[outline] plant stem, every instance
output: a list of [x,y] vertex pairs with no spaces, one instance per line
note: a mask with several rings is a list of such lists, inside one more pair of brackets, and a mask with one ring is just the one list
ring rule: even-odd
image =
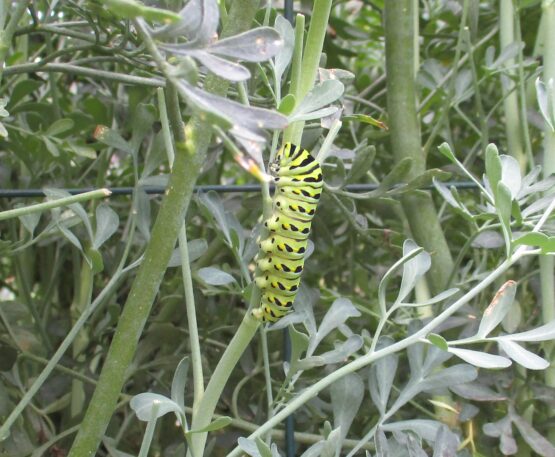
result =
[[[208,425],[212,419],[216,407],[222,392],[232,371],[246,348],[254,336],[259,326],[259,321],[255,319],[250,312],[247,312],[235,334],[221,358],[209,382],[204,395],[197,410],[192,422],[191,430],[196,430],[204,427]],[[198,457],[203,456],[203,451],[207,436],[207,433],[196,433],[192,435],[191,444],[191,448],[187,455]]]
[[107,197],[111,195],[111,191],[107,189],[100,189],[88,192],[87,192],[72,196],[53,200],[42,203],[0,212],[0,221],[11,218],[18,217],[63,206],[68,206],[73,203],[87,201],[95,199]]
[[[542,19],[544,23],[544,36],[543,40],[544,48],[544,60],[543,77],[546,87],[551,80],[555,85],[555,1],[551,0],[544,0]],[[549,256],[540,256],[540,272],[542,300],[542,317],[544,323],[550,322],[555,319],[555,282],[554,278],[555,264],[553,257]],[[544,136],[544,151],[543,172],[545,177],[555,173],[555,134],[546,122]],[[545,382],[548,387],[555,387],[555,344],[549,342],[544,345],[549,361],[551,361],[551,365],[545,370]],[[550,438],[555,440],[555,431],[550,431]]]
[[[7,55],[10,48],[12,39],[17,26],[27,7],[30,1],[31,0],[22,0],[18,1],[6,26],[0,32],[0,83],[1,83]],[[6,11],[4,8],[8,5],[3,4],[3,17],[5,18]]]
[[[518,101],[518,96],[513,79],[516,75],[514,68],[516,59],[512,58],[505,61],[504,65],[505,69],[500,75],[504,99],[503,101],[505,118],[505,128],[507,139],[507,145],[509,154],[518,160],[522,171],[526,170],[526,158],[522,138],[522,131],[519,106]],[[513,0],[500,0],[500,13],[499,17],[500,37],[500,50],[502,51],[508,46],[515,43],[515,33],[514,29],[515,15]]]
[[[190,266],[186,228],[186,224],[183,224],[179,232],[178,238],[181,261],[182,278],[185,296],[185,301],[189,335],[189,339],[191,355],[191,361],[193,372],[194,398],[193,409],[195,410],[204,392],[204,384],[201,353],[196,315],[196,311],[191,270]],[[180,115],[177,93],[172,85],[168,85],[168,99],[173,100],[169,104],[171,111],[167,111],[163,89],[158,89],[158,94],[159,108],[165,145],[170,165],[172,168],[175,155],[170,133],[170,124],[172,125],[174,134],[175,141],[181,143],[185,142],[184,125]]]
[[[426,158],[422,150],[419,123],[416,110],[417,106],[414,67],[414,47],[415,33],[413,16],[417,13],[412,0],[401,0],[385,3],[386,57],[387,81],[388,85],[387,100],[389,115],[389,124],[392,150],[397,163],[407,157],[412,159],[413,165],[408,179],[421,175],[426,169]],[[453,261],[430,194],[423,192],[416,192],[402,197],[402,205],[407,216],[411,231],[417,242],[432,254],[432,266],[430,270],[429,278],[434,294],[444,289],[453,266]]]
[[[133,359],[137,345],[165,272],[193,193],[194,187],[212,137],[211,125],[203,120],[201,114],[195,114],[186,128],[186,140],[175,144],[175,159],[166,194],[155,222],[142,264],[133,283],[120,318],[96,389],[78,434],[68,457],[84,457],[94,455],[106,430],[125,380],[126,372]],[[259,0],[234,0],[221,37],[237,34],[250,28]],[[167,63],[161,58],[154,42],[146,30],[142,21],[138,19],[133,22],[150,54],[162,71],[167,71]],[[227,92],[228,82],[209,74],[206,79],[204,89],[214,94],[223,95]],[[208,422],[212,416],[213,407],[210,412],[204,410],[202,404],[208,397],[209,385],[199,407],[199,415],[208,415]],[[227,349],[244,350],[253,335],[243,335],[249,341],[235,349],[230,345]],[[217,396],[207,400],[209,405],[214,401],[214,408],[222,391],[212,390]],[[219,373],[224,385],[230,374],[231,370],[228,363],[229,373]],[[204,445],[205,434],[194,434],[193,440],[202,440],[202,449]],[[231,359],[236,363],[239,357]],[[253,321],[248,314],[246,319]]]
[[156,87],[164,87],[165,81],[160,78],[150,78],[118,73],[75,65],[63,63],[51,63],[43,64],[39,63],[28,63],[9,67],[4,70],[4,75],[7,76],[26,73],[45,72],[56,72],[74,74],[89,77],[96,79],[101,79],[133,85]]
[[[331,10],[332,0],[315,0],[312,12],[311,20],[302,58],[302,65],[299,66],[297,61],[293,61],[295,66],[291,76],[295,77],[300,71],[300,77],[298,85],[294,94],[296,98],[296,104],[300,103],[309,91],[313,88],[317,74],[329,17]],[[300,144],[305,121],[299,121],[292,124],[285,130],[284,135],[285,141],[290,141],[296,144]],[[294,52],[294,58],[298,58],[298,53]],[[296,37],[300,32],[296,27]]]

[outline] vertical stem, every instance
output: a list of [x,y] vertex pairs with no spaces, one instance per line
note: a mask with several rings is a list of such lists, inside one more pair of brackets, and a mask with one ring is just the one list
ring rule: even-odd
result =
[[[196,408],[204,392],[204,384],[201,353],[196,314],[196,310],[188,249],[188,244],[186,230],[186,224],[183,224],[179,232],[178,238],[181,261],[182,278],[185,296],[186,310],[189,334],[189,339],[193,377],[194,393],[193,408]],[[177,93],[173,85],[169,85],[169,90],[168,97],[173,99],[170,104],[172,111],[168,113],[166,109],[166,104],[163,89],[159,88],[157,91],[161,121],[164,136],[164,140],[170,167],[173,166],[175,155],[170,133],[170,116],[172,120],[171,124],[174,130],[174,135],[175,141],[181,143],[185,140],[184,129],[184,124],[180,115]]]
[[[518,93],[512,78],[517,75],[514,69],[515,63],[515,59],[508,59],[505,63],[505,72],[500,74],[504,99],[503,101],[508,151],[510,155],[519,161],[520,166],[523,171],[526,169],[526,158],[522,138],[522,131],[519,106],[518,101]],[[499,23],[500,31],[500,49],[502,50],[515,42],[515,29],[514,31],[515,11],[513,5],[513,0],[500,0],[500,8]]]
[[[294,67],[294,71],[300,71],[300,77],[298,85],[294,94],[299,104],[309,91],[313,88],[318,69],[331,8],[332,0],[315,0],[314,3],[307,39],[302,58],[302,65]],[[304,126],[304,121],[299,121],[292,124],[285,130],[284,137],[285,141],[290,141],[299,145],[300,143]],[[294,78],[297,73],[293,73]]]
[[[415,38],[414,17],[417,13],[413,0],[399,0],[385,3],[386,63],[388,91],[387,98],[391,144],[395,160],[399,161],[407,157],[411,158],[413,162],[411,174],[414,177],[424,173],[426,166],[426,158],[421,147],[420,129],[417,114],[417,104],[414,71],[414,42]],[[417,242],[432,254],[432,266],[428,275],[434,293],[441,291],[447,284],[449,273],[453,267],[453,261],[432,200],[428,192],[415,192],[402,198],[402,205],[407,216],[411,231]]]
[[[544,25],[543,31],[544,33],[543,42],[544,58],[543,79],[546,85],[551,81],[555,84],[555,0],[544,0],[543,5],[543,13],[542,18]],[[540,271],[542,298],[542,316],[545,323],[549,322],[555,319],[555,280],[554,276],[555,268],[554,258],[547,256],[540,256]],[[544,154],[543,171],[545,176],[555,173],[555,134],[546,122],[544,137]],[[551,362],[551,366],[545,371],[545,381],[547,386],[555,388],[555,346],[553,342],[545,343],[545,349]],[[550,431],[550,438],[555,439],[555,431]]]
[[[158,213],[144,257],[125,304],[95,391],[78,434],[70,451],[69,457],[89,457],[95,454],[115,408],[118,396],[124,384],[127,370],[133,359],[139,339],[157,294],[191,199],[196,182],[213,134],[210,124],[202,120],[201,114],[195,114],[186,127],[186,137],[184,142],[176,142],[176,155],[166,194]],[[249,29],[258,5],[258,0],[234,0],[221,37],[236,34]],[[221,95],[226,95],[228,83],[210,74],[206,79],[204,89],[209,92]],[[159,54],[153,41],[139,19],[134,24],[149,51],[157,61]],[[242,337],[249,340],[237,347],[228,346],[228,350],[243,351],[253,336],[244,330]],[[220,373],[225,382],[240,355],[232,357],[233,366],[225,365],[229,372],[226,376]],[[206,438],[205,434],[194,434],[193,441],[202,442],[202,449]],[[213,409],[209,412],[203,411],[201,403],[199,414],[208,414],[208,423],[212,416]],[[221,392],[216,390],[217,397],[208,399],[215,406]],[[245,319],[252,324],[253,319],[248,314]],[[202,401],[208,397],[209,384]],[[238,329],[238,333],[245,328],[246,324]]]

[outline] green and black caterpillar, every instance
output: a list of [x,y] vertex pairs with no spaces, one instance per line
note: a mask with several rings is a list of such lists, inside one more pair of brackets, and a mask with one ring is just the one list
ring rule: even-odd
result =
[[290,143],[285,143],[277,153],[275,159],[270,165],[270,171],[274,177],[276,185],[273,201],[273,214],[263,223],[269,232],[269,236],[260,242],[261,253],[257,261],[258,272],[255,282],[262,292],[261,305],[253,313],[264,321],[276,322],[290,311],[299,287],[312,219],[319,201],[323,184],[322,170],[318,162],[311,156],[310,152]]

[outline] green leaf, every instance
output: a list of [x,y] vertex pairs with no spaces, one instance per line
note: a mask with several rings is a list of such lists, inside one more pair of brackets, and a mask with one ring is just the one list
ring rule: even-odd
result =
[[346,178],[346,182],[354,182],[361,178],[369,171],[372,164],[376,155],[376,150],[375,146],[371,145],[372,146],[363,146],[360,150],[356,151],[356,155],[348,174]]
[[499,325],[511,308],[516,294],[517,283],[513,280],[509,280],[500,288],[489,305],[485,310],[476,336],[482,339],[487,337],[488,334]]
[[350,122],[355,121],[371,125],[375,127],[379,128],[383,130],[388,130],[387,126],[384,122],[374,118],[371,116],[364,114],[353,114],[351,115],[343,116],[342,121]]
[[109,207],[107,203],[101,203],[96,210],[96,228],[93,242],[93,246],[96,250],[105,243],[117,230],[119,223],[119,218],[116,212]]
[[227,426],[233,422],[232,418],[227,416],[221,416],[209,424],[205,427],[199,429],[191,430],[185,433],[188,435],[195,433],[202,433],[215,431],[223,428]]
[[288,94],[282,99],[278,108],[278,111],[286,116],[292,113],[295,107],[296,103],[296,99],[294,95],[292,94]]
[[497,192],[498,184],[501,180],[502,174],[502,167],[497,148],[494,144],[489,144],[486,148],[485,157],[485,161],[486,175],[488,179],[492,192],[494,192],[494,199],[497,203]]
[[104,265],[103,258],[101,254],[98,250],[93,248],[88,248],[86,254],[92,266],[93,273],[101,273],[104,269]]
[[542,254],[546,254],[551,252],[555,252],[555,237],[551,236],[551,237],[539,232],[530,232],[521,236],[513,241],[513,245],[518,245],[537,246],[541,248]]
[[189,358],[190,357],[186,356],[181,359],[176,369],[172,380],[171,391],[171,399],[181,407],[184,412],[185,408],[185,401],[184,403],[186,385],[189,366]]
[[511,232],[510,221],[512,210],[512,199],[510,190],[503,182],[499,181],[497,185],[497,192],[495,202],[497,211],[501,224],[505,242],[507,255],[508,257],[510,254],[512,236]]
[[453,163],[457,163],[457,160],[451,148],[448,143],[444,142],[438,148],[439,152],[447,158]]
[[431,333],[427,337],[428,341],[434,345],[435,346],[444,351],[448,351],[449,348],[446,340],[440,335]]
[[56,136],[67,131],[72,129],[74,126],[74,120],[67,118],[59,119],[53,122],[46,130],[45,134],[51,136]]
[[272,454],[270,447],[259,437],[258,436],[255,440],[256,445],[261,457],[273,457]]

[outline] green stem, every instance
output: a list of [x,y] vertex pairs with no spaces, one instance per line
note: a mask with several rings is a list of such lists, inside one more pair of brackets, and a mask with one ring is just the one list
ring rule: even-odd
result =
[[[202,114],[195,114],[187,126],[185,142],[176,142],[175,159],[166,194],[157,216],[145,254],[144,259],[134,281],[118,323],[98,384],[80,429],[68,457],[82,457],[94,455],[104,434],[116,405],[117,400],[125,381],[126,372],[132,361],[141,334],[153,304],[180,230],[193,193],[195,183],[197,179],[212,137],[212,130],[210,124],[202,120]],[[226,24],[222,32],[222,37],[233,35],[249,29],[258,6],[258,0],[234,0]],[[134,22],[135,27],[159,69],[168,72],[167,63],[161,57],[153,40],[147,32],[143,22],[137,18]],[[226,95],[229,83],[210,74],[206,79],[204,89],[209,92],[219,95]],[[209,414],[208,422],[212,416],[213,409],[208,413],[201,404],[205,401],[214,402],[214,408],[221,392],[217,392],[217,398],[207,400],[210,383],[199,407],[199,415]],[[198,440],[200,435],[204,437],[201,448],[204,446],[205,434],[196,434],[192,440]],[[226,376],[221,375],[226,381],[231,372],[231,368]],[[166,74],[169,80],[175,79],[171,75]],[[231,343],[227,350],[233,349]]]
[[53,200],[42,203],[0,212],[0,221],[11,218],[18,217],[63,206],[67,206],[73,203],[87,201],[95,199],[108,197],[112,193],[107,189],[98,189],[98,190],[87,192],[72,196]]
[[[294,93],[297,104],[301,102],[306,95],[314,86],[318,70],[330,13],[331,11],[332,0],[315,0],[314,3],[311,20],[302,58],[302,64],[299,66],[297,61],[293,61],[294,64],[292,76],[294,77],[300,73],[300,78],[298,84]],[[305,121],[300,121],[292,124],[285,130],[284,137],[285,141],[290,141],[296,144],[300,144]],[[298,54],[293,56],[298,58]],[[296,30],[296,39],[297,37],[297,28]]]
[[56,72],[72,74],[89,77],[96,79],[101,79],[133,85],[156,87],[163,87],[165,84],[164,80],[159,78],[150,78],[106,71],[95,68],[90,68],[64,63],[50,63],[46,64],[36,63],[27,63],[10,67],[4,69],[4,75],[9,76],[19,74],[41,72]]
[[[254,336],[259,326],[259,321],[254,318],[250,312],[247,312],[235,334],[221,358],[209,382],[204,395],[200,403],[192,422],[191,429],[196,430],[204,427],[208,425],[212,419],[214,412],[223,390],[232,371],[248,345]],[[188,455],[193,455],[198,457],[203,455],[203,451],[207,436],[207,433],[196,433],[192,435],[191,444],[191,449]]]
[[[193,367],[194,401],[193,405],[194,409],[198,404],[204,392],[204,386],[201,351],[200,352],[199,336],[196,315],[196,311],[191,270],[189,258],[187,237],[185,224],[183,224],[179,232],[178,239],[182,265],[181,270],[185,296],[186,311],[188,324],[192,369]],[[170,104],[171,111],[166,111],[166,104],[163,90],[158,88],[158,97],[160,114],[164,140],[170,166],[173,166],[175,154],[170,134],[170,116],[176,142],[182,142],[185,140],[184,131],[184,125],[180,114],[177,93],[171,84],[171,88],[168,92],[168,98],[172,100]]]
[[[526,169],[526,158],[522,138],[522,131],[519,106],[518,103],[518,94],[514,89],[515,84],[513,80],[516,75],[514,68],[515,64],[515,59],[507,59],[504,65],[505,69],[501,76],[502,80],[501,85],[504,97],[503,101],[505,117],[505,128],[507,139],[507,145],[509,154],[518,160],[522,171]],[[500,14],[499,18],[500,36],[500,49],[503,50],[508,46],[515,42],[515,33],[514,29],[515,15],[513,0],[500,0]]]
[[[543,39],[544,49],[544,58],[543,79],[546,85],[552,80],[555,84],[555,1],[551,0],[544,0],[543,5],[543,12],[542,19],[544,23],[543,30],[545,34]],[[543,255],[540,259],[540,272],[542,299],[542,316],[544,323],[550,322],[555,319],[555,282],[554,278],[555,264],[553,257]],[[555,134],[546,123],[544,134],[544,151],[543,172],[546,177],[555,173]],[[545,371],[545,381],[547,386],[551,387],[555,387],[555,344],[551,342],[545,344],[545,349],[551,363],[551,366]],[[551,431],[550,438],[555,440],[555,431]]]
[[[7,24],[0,33],[0,84],[2,79],[5,62],[16,28],[28,5],[31,0],[20,0],[16,5],[10,18]],[[5,17],[6,10],[2,9],[3,16]],[[7,5],[3,4],[4,9]]]
[[[414,47],[415,33],[413,16],[417,13],[412,0],[401,0],[385,3],[386,55],[386,65],[388,77],[387,103],[388,107],[391,145],[397,163],[407,157],[412,158],[413,164],[409,179],[420,175],[426,170],[426,158],[422,150],[417,107],[414,67]],[[432,266],[428,275],[434,293],[441,291],[447,284],[448,277],[453,265],[453,261],[432,200],[428,192],[415,192],[402,198],[402,205],[407,216],[411,231],[417,242],[432,254]]]

